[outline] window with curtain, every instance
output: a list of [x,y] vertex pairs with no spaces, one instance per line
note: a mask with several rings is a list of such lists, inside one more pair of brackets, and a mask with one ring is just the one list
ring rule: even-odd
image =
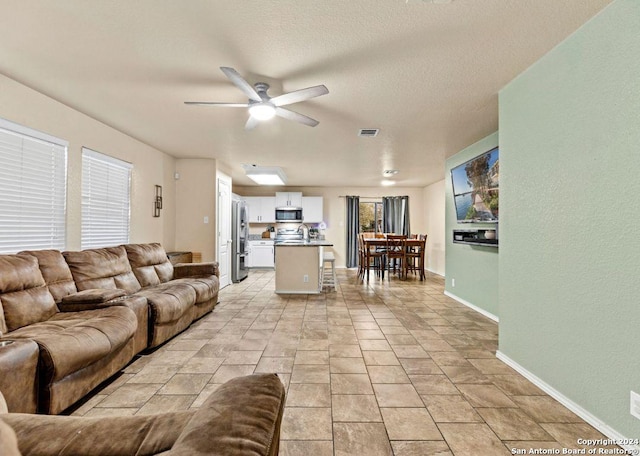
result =
[[82,249],[97,248],[125,244],[129,242],[131,164],[83,147],[82,154],[82,226],[81,243]]
[[51,136],[11,122],[0,119],[0,253],[14,253],[24,250],[53,249],[64,250],[66,243],[66,178],[67,142]]
[[371,233],[383,233],[383,213],[382,202],[359,202],[360,232]]

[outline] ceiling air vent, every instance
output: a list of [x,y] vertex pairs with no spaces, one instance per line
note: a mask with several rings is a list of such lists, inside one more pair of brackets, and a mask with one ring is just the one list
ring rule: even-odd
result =
[[360,129],[358,135],[358,136],[365,137],[374,137],[378,135],[379,129]]

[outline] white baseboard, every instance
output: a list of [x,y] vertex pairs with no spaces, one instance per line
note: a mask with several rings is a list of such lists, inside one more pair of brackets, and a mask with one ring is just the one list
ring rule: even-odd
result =
[[440,273],[428,268],[425,269],[430,273],[437,275],[441,277],[445,277],[445,275],[441,274]]
[[[617,442],[630,440],[621,434],[580,406],[568,398],[551,386],[507,356],[499,350],[496,353],[496,357],[515,370],[530,381],[539,388],[559,402],[610,439]],[[640,446],[636,445],[619,445],[630,452],[629,454],[639,454],[640,450]]]
[[496,322],[499,322],[499,317],[473,304],[453,294],[448,291],[444,291],[445,295],[455,300],[477,312]]

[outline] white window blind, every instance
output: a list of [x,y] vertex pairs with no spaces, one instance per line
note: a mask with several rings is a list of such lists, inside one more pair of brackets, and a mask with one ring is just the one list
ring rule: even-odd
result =
[[66,174],[67,142],[51,136],[5,120],[0,119],[0,253],[14,253],[24,250],[53,249],[64,250],[66,243]]
[[83,147],[82,154],[82,236],[81,243],[82,249],[106,247],[124,244],[129,242],[131,164],[94,151]]

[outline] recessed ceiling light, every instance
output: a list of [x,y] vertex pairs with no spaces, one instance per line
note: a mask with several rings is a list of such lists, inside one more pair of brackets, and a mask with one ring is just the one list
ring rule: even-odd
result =
[[381,183],[382,186],[390,186],[395,185],[396,182],[391,180],[382,180]]
[[383,172],[383,174],[385,177],[389,177],[395,175],[399,173],[399,170],[392,169],[388,169]]

